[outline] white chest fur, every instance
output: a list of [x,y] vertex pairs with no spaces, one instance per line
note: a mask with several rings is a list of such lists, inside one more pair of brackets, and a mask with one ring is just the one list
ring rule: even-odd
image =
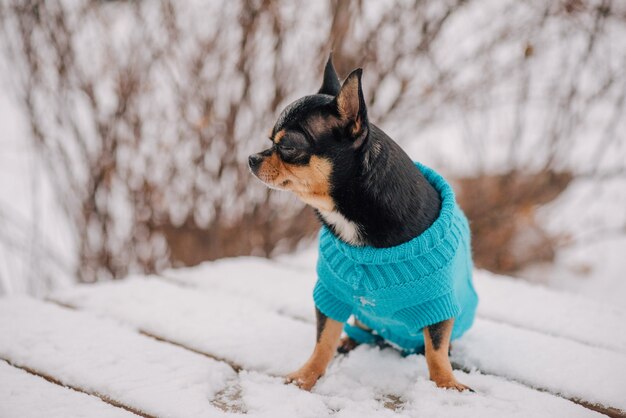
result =
[[342,214],[336,211],[320,211],[320,213],[326,222],[334,227],[335,231],[341,239],[350,244],[355,245],[361,245],[362,242],[358,225],[344,217]]

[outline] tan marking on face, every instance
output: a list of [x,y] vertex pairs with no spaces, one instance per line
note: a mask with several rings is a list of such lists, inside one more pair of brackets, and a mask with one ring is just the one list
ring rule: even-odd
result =
[[329,160],[316,156],[310,158],[309,164],[305,165],[296,165],[283,162],[275,151],[261,163],[257,175],[262,181],[271,186],[276,188],[290,191],[296,194],[301,200],[319,210],[328,211],[334,210],[335,205],[330,195],[330,176],[332,172],[332,165]]
[[259,179],[267,184],[271,186],[277,186],[277,180],[280,173],[279,168],[281,162],[274,151],[269,157],[267,157],[262,161],[256,174]]
[[281,141],[285,134],[285,132],[284,130],[280,130],[274,135],[273,140],[274,143],[277,144]]

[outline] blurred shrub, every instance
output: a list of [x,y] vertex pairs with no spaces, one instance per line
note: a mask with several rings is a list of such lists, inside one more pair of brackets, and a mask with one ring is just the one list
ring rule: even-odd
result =
[[[530,205],[544,203],[544,174],[556,180],[551,170],[567,171],[573,134],[601,109],[606,116],[597,130],[603,134],[588,154],[594,157],[588,172],[605,158],[624,111],[624,59],[603,61],[615,25],[623,25],[626,12],[607,1],[524,2],[420,1],[383,2],[339,1],[324,2],[249,0],[197,3],[168,0],[127,2],[28,0],[0,3],[3,40],[18,80],[17,90],[30,124],[32,137],[48,166],[58,199],[68,215],[78,243],[78,277],[83,281],[122,277],[130,271],[154,272],[171,265],[192,265],[204,260],[246,254],[269,256],[291,250],[305,237],[311,237],[318,226],[312,212],[290,196],[271,192],[250,178],[245,161],[248,154],[265,147],[265,136],[279,110],[291,100],[317,90],[326,53],[334,48],[336,66],[342,75],[358,65],[365,68],[366,91],[373,120],[405,144],[427,128],[462,120],[464,145],[455,145],[457,157],[475,162],[472,173],[507,172],[501,177],[475,179],[461,180],[463,204],[473,221],[478,264],[506,272],[536,258],[531,256],[512,262],[502,255],[491,261],[493,248],[510,247],[519,229],[501,230],[507,216],[516,216]],[[515,188],[503,179],[528,171],[539,173],[514,180]],[[560,180],[548,195],[560,192],[569,180]],[[485,119],[506,121],[505,126],[485,125]],[[537,107],[537,92],[549,92]],[[489,149],[500,152],[498,158],[486,158]],[[548,65],[539,65],[541,57],[552,56]]]
[[518,270],[534,262],[553,262],[559,237],[550,236],[535,219],[535,208],[550,202],[560,195],[570,183],[572,179],[572,173],[556,173],[550,170],[531,174],[515,171],[501,175],[484,175],[459,179],[457,183],[459,192],[457,198],[461,206],[470,220],[473,237],[472,244],[475,266],[497,272],[504,273]]

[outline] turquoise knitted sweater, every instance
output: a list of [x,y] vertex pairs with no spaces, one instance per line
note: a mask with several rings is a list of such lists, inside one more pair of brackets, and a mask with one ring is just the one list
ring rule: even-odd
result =
[[472,266],[469,225],[466,218],[456,202],[453,190],[443,177],[431,169],[416,163],[421,172],[440,194],[442,202],[441,212],[435,222],[419,236],[403,244],[389,248],[359,247],[350,245],[339,239],[326,227],[321,227],[319,241],[318,280],[314,289],[314,298],[317,308],[328,317],[341,322],[347,322],[350,314],[374,331],[374,335],[346,323],[345,331],[352,338],[361,343],[370,343],[381,338],[408,353],[424,351],[423,327],[455,317],[452,339],[458,338],[472,325],[478,300],[472,284]]

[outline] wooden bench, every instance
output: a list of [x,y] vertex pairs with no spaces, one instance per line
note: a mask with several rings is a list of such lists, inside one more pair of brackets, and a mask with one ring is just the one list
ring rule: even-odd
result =
[[476,394],[439,390],[430,382],[424,356],[401,357],[395,350],[361,346],[347,356],[338,356],[311,394],[284,383],[280,377],[301,365],[313,348],[315,330],[311,291],[315,278],[313,263],[294,265],[250,257],[209,263],[193,269],[171,270],[161,276],[133,277],[117,282],[79,286],[56,292],[44,300],[19,297],[0,298],[0,416],[47,416],[94,416],[207,417],[240,414],[295,417],[304,416],[483,416],[626,416],[626,348],[626,311],[581,298],[478,271],[475,280],[481,302],[475,326],[461,339],[454,342],[452,356],[460,380],[476,389]]

